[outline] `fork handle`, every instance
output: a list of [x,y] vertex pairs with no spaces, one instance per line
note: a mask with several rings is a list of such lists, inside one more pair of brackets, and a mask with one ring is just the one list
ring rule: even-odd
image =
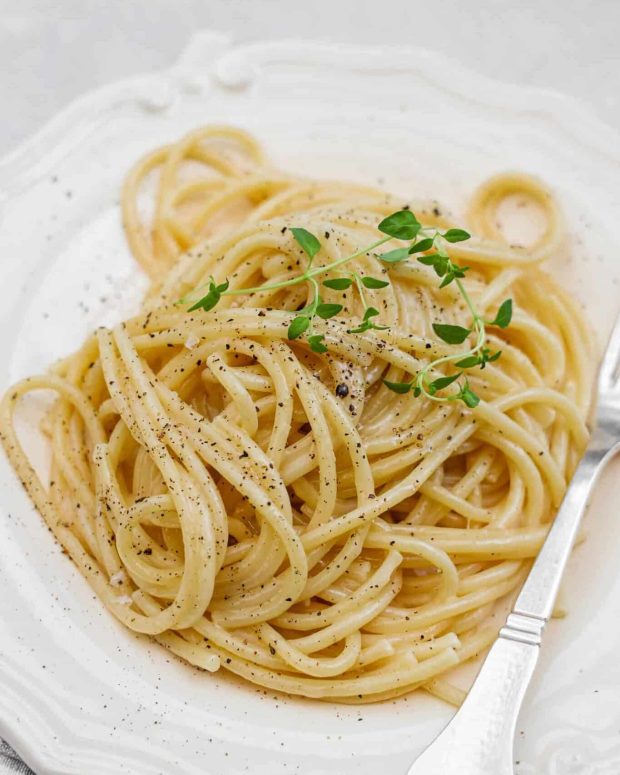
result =
[[408,775],[448,775],[454,773],[461,775],[513,775],[513,741],[518,714],[527,688],[537,663],[540,649],[538,645],[508,637],[508,624],[488,653],[482,669],[462,706],[452,721],[429,748],[420,756],[408,771]]
[[591,492],[605,464],[618,449],[618,439],[599,429],[594,434],[589,448],[577,469],[542,549],[516,602],[514,609],[489,652],[470,692],[451,722],[409,769],[408,775],[446,775],[457,772],[461,775],[512,775],[514,733],[519,711],[538,659],[543,630],[552,610],[561,578],[582,516],[587,506]]

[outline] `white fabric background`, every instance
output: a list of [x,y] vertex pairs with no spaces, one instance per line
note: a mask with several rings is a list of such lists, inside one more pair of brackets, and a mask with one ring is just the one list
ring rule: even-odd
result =
[[[390,45],[419,44],[455,58],[469,68],[504,81],[556,89],[580,98],[584,105],[612,125],[620,128],[620,1],[614,0],[377,0],[0,0],[0,90],[2,109],[0,124],[0,154],[6,153],[79,94],[110,81],[141,72],[166,67],[176,59],[192,31],[203,26],[231,33],[239,41],[288,37]],[[28,772],[6,755],[0,744],[0,773]]]

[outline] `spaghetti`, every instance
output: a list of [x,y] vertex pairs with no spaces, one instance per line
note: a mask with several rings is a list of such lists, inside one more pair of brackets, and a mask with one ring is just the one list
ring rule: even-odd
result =
[[[471,267],[464,283],[483,314],[509,292],[516,306],[511,329],[487,332],[488,344],[503,351],[501,359],[471,373],[471,383],[482,400],[476,408],[391,393],[381,381],[410,379],[432,359],[453,351],[432,332],[437,313],[457,325],[468,313],[453,285],[440,289],[431,267],[408,261],[393,266],[388,287],[365,291],[387,330],[348,333],[364,310],[358,289],[324,290],[325,300],[344,305],[340,315],[313,323],[329,350],[317,355],[303,339],[287,339],[291,313],[309,301],[307,283],[222,299],[216,310],[190,312],[174,303],[212,278],[236,288],[259,286],[298,275],[304,257],[290,230],[299,226],[324,237],[314,265],[322,266],[377,239],[376,223],[404,203],[383,192],[352,184],[298,179],[271,169],[254,139],[236,129],[209,126],[146,156],[128,176],[123,193],[124,224],[132,253],[152,282],[141,312],[112,329],[99,329],[73,354],[44,374],[12,386],[1,403],[0,431],[9,458],[47,524],[111,613],[130,629],[150,636],[187,661],[212,672],[221,666],[254,683],[283,692],[343,702],[373,702],[422,688],[457,704],[463,694],[444,674],[482,651],[497,636],[493,607],[521,585],[587,442],[585,420],[590,404],[592,354],[587,330],[574,303],[538,266],[561,247],[561,220],[554,199],[537,181],[521,175],[497,176],[475,193],[468,216],[475,238],[450,250]],[[58,395],[42,426],[51,448],[51,481],[42,482],[24,452],[14,426],[14,412],[22,395],[42,388]],[[506,244],[493,213],[506,196],[516,193],[533,198],[544,209],[547,227],[538,241],[526,248]],[[448,219],[430,202],[408,203],[429,226],[449,227]],[[350,263],[361,276],[378,269],[375,256],[365,252]],[[145,187],[156,179],[152,217],[144,214]]]

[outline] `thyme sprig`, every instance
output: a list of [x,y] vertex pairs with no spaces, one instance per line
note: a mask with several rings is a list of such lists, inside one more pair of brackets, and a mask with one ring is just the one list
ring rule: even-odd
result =
[[[424,265],[432,267],[441,280],[439,287],[444,288],[454,281],[471,314],[471,325],[467,328],[455,325],[438,323],[433,324],[434,333],[447,344],[463,344],[471,334],[475,334],[475,343],[468,350],[442,356],[426,364],[411,382],[394,382],[382,380],[388,388],[400,394],[412,392],[415,397],[422,395],[433,401],[463,401],[470,409],[478,405],[480,398],[472,389],[467,378],[458,384],[459,391],[438,395],[439,391],[443,391],[462,377],[465,370],[478,366],[482,369],[490,362],[497,360],[501,356],[501,351],[493,353],[484,346],[486,339],[486,326],[508,327],[512,317],[512,299],[504,300],[493,321],[486,321],[478,312],[462,281],[470,267],[453,263],[448,253],[448,244],[466,241],[471,237],[466,230],[453,228],[442,233],[439,229],[425,229],[411,211],[402,211],[395,224],[395,231],[401,234],[405,221],[414,235],[409,248],[401,248],[377,256],[380,260],[389,264],[395,264],[409,260],[410,255],[417,255],[417,261]],[[442,364],[453,364],[460,370],[451,375],[431,379],[430,373]],[[385,221],[378,227],[383,231],[387,230]],[[392,221],[388,219],[388,234],[392,229]]]
[[[213,309],[223,296],[248,295],[285,288],[308,282],[312,290],[312,298],[309,304],[295,312],[287,331],[290,341],[304,336],[311,350],[319,355],[327,352],[324,335],[313,332],[313,318],[328,319],[340,314],[343,304],[325,302],[321,296],[317,277],[331,273],[362,255],[374,255],[387,269],[415,257],[418,262],[432,268],[440,279],[439,289],[454,282],[471,315],[470,327],[441,323],[433,323],[434,333],[444,342],[451,345],[460,345],[475,337],[469,348],[434,359],[425,365],[410,382],[382,381],[391,390],[399,394],[413,393],[416,397],[422,395],[433,401],[461,401],[473,409],[481,400],[471,387],[464,371],[478,367],[482,369],[501,356],[501,351],[492,352],[485,344],[487,326],[506,328],[512,319],[512,299],[507,299],[501,304],[493,320],[485,320],[479,313],[462,281],[470,267],[452,262],[448,250],[448,245],[470,239],[470,234],[463,229],[451,228],[443,232],[439,229],[424,227],[410,209],[402,209],[382,220],[377,227],[385,236],[365,247],[322,266],[313,266],[314,257],[321,251],[321,241],[305,228],[291,227],[293,237],[306,256],[305,272],[288,279],[251,288],[230,289],[228,281],[218,284],[210,277],[207,293],[197,300],[185,298],[178,303],[190,303],[189,311]],[[380,312],[368,303],[365,291],[383,289],[391,283],[387,280],[352,272],[322,280],[322,285],[332,290],[346,290],[355,285],[364,310],[360,324],[347,330],[349,334],[359,334],[371,330],[385,330],[390,327],[377,322]],[[377,254],[376,249],[395,238],[410,244]],[[452,374],[432,378],[432,374],[442,363],[458,369]],[[456,390],[444,391],[455,383]]]

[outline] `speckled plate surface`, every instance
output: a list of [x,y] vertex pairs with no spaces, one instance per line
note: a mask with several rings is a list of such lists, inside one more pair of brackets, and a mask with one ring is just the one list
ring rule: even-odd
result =
[[[375,182],[414,196],[432,195],[459,214],[469,192],[488,174],[509,168],[539,174],[556,190],[566,211],[575,246],[573,256],[551,268],[584,303],[603,340],[620,303],[618,217],[620,213],[620,138],[580,105],[557,95],[502,85],[464,71],[457,65],[424,50],[364,49],[284,41],[235,47],[222,35],[206,32],[195,36],[175,69],[110,85],[74,103],[0,165],[0,389],[71,350],[94,325],[116,321],[135,309],[145,284],[131,260],[122,235],[117,199],[123,174],[142,152],[204,122],[233,122],[255,133],[279,166],[302,173]],[[452,711],[433,698],[421,695],[381,705],[356,708],[277,697],[219,674],[210,675],[191,669],[145,639],[129,634],[105,611],[49,535],[6,462],[0,454],[0,732],[39,775],[231,775],[246,772],[268,775],[376,775],[376,771],[399,775],[448,720]],[[569,616],[549,626],[538,670],[519,724],[516,746],[517,775],[618,775],[620,767],[620,529],[616,465],[603,480],[587,520],[589,539],[572,557],[566,588]],[[45,453],[32,441],[33,453],[45,464]]]

